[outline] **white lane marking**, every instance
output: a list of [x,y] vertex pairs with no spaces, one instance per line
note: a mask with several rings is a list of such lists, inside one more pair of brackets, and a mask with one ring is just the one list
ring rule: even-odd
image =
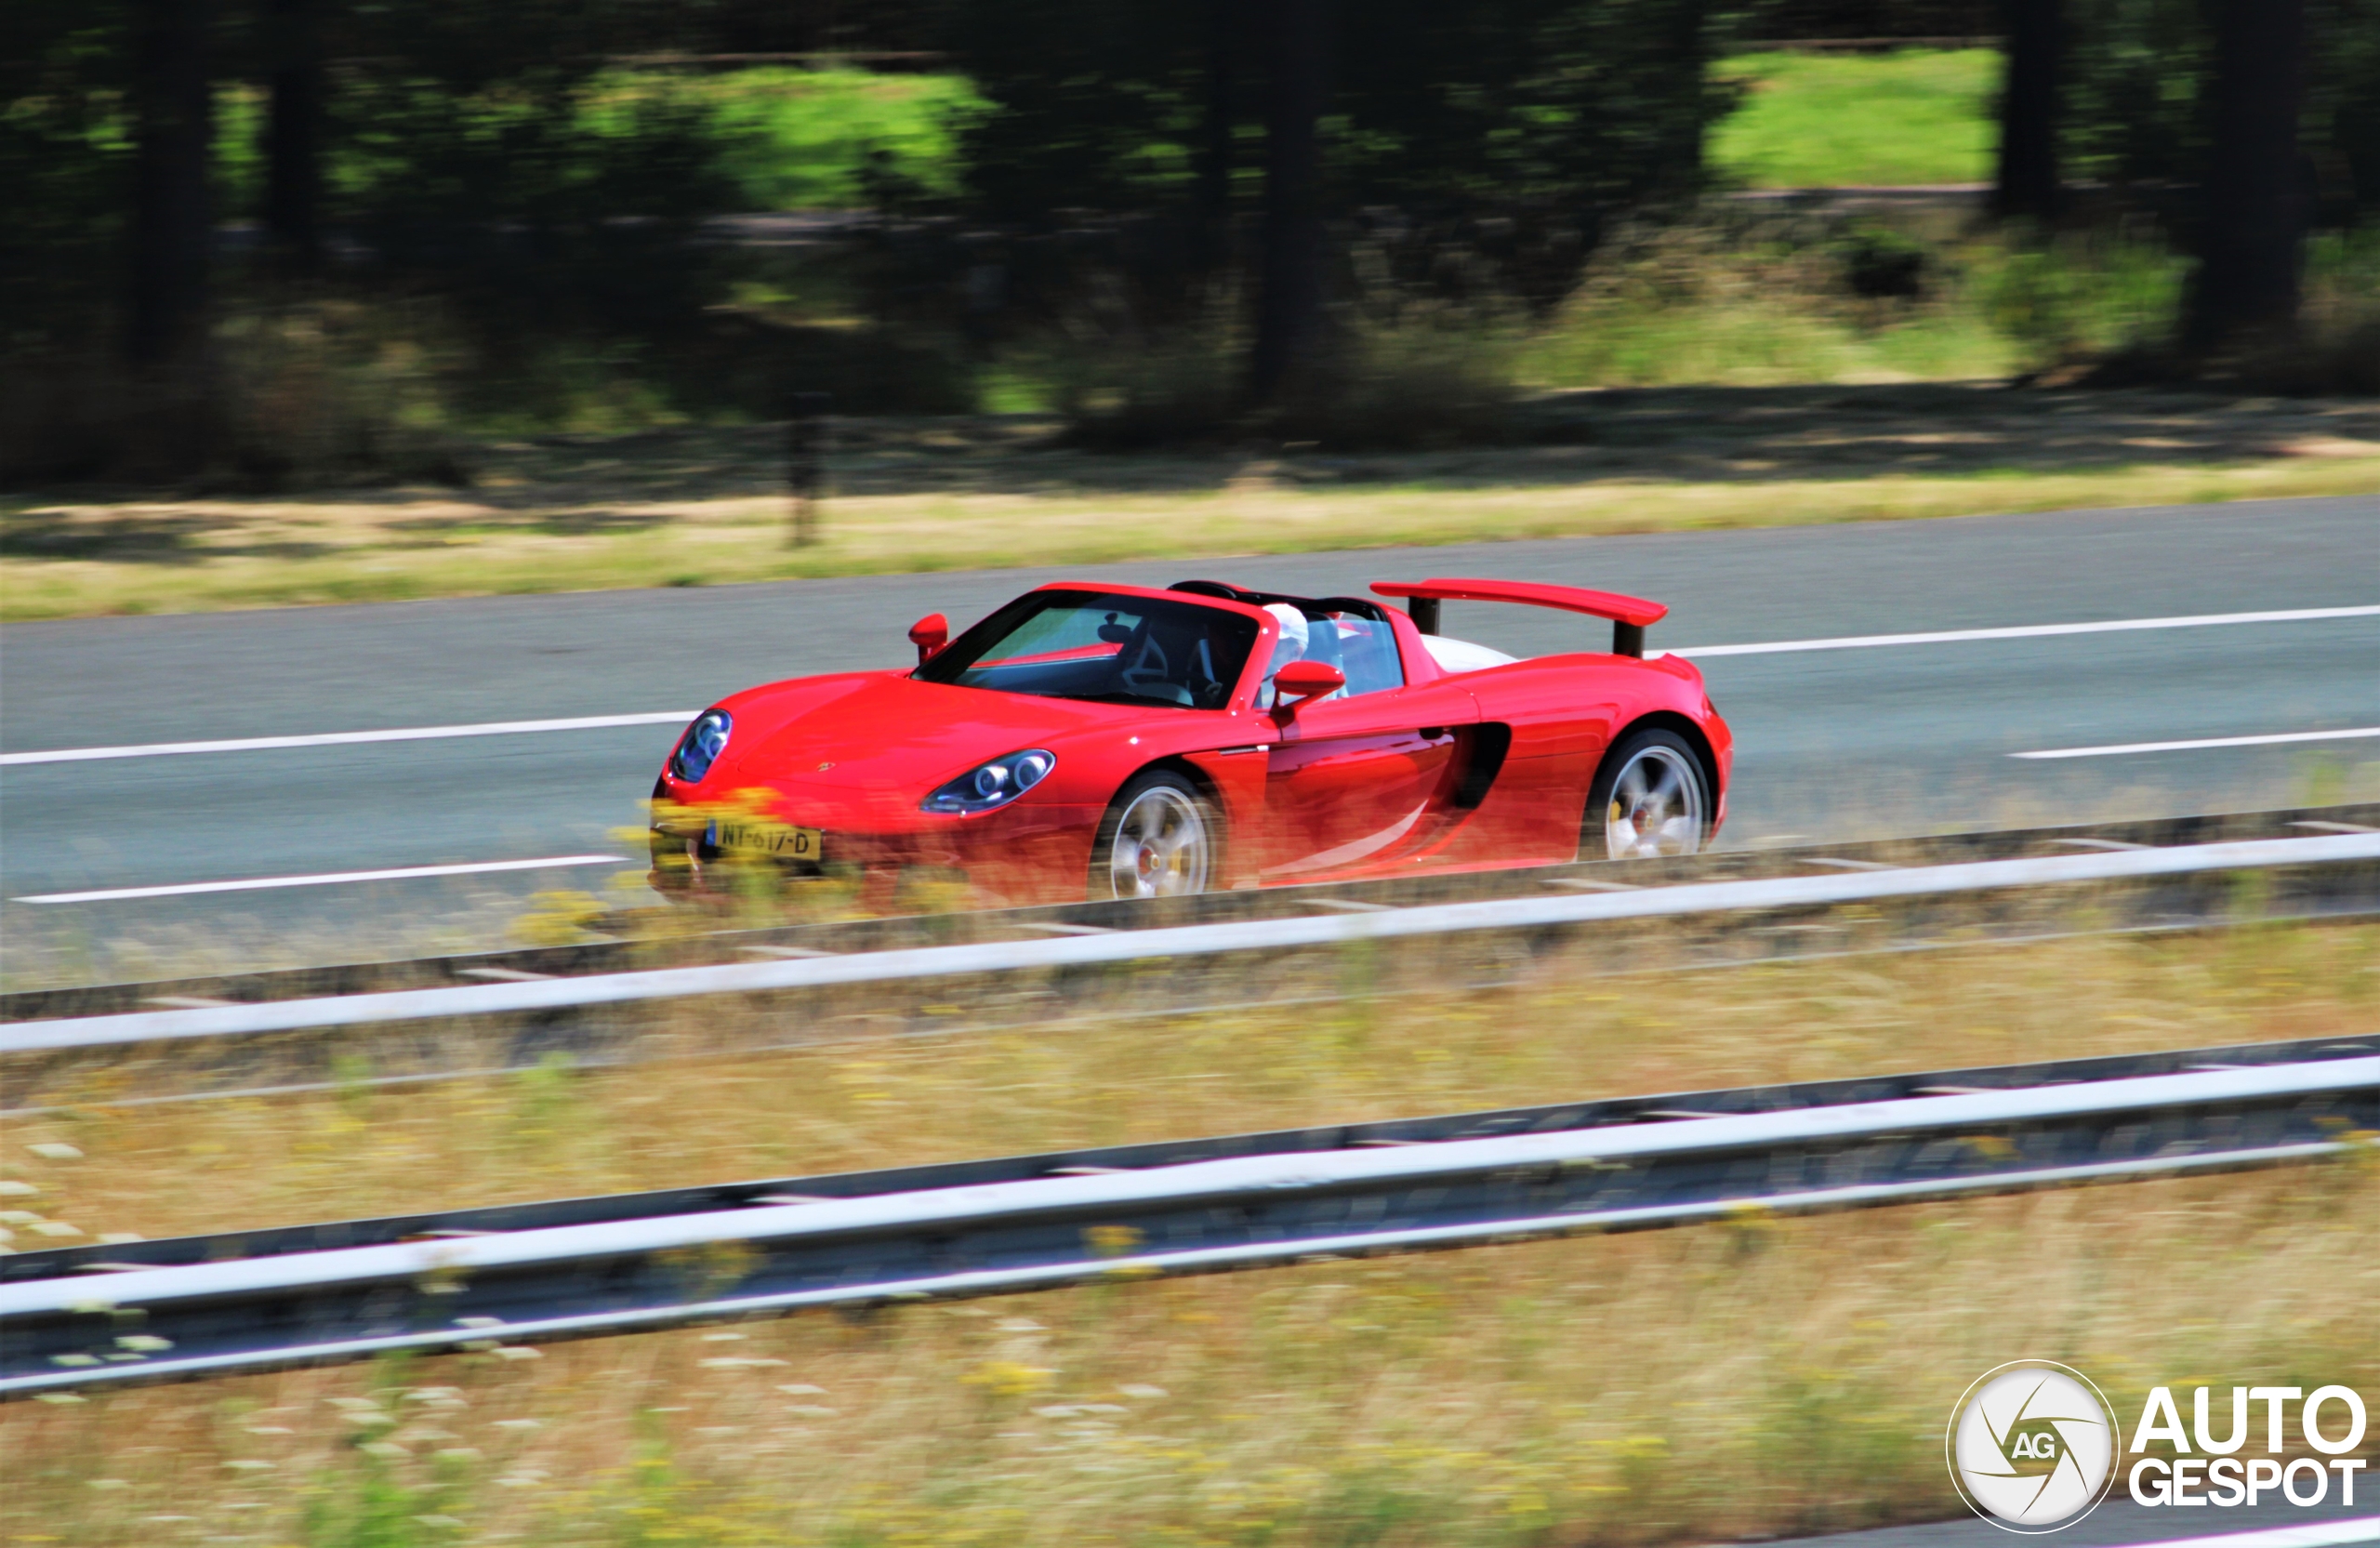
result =
[[46,905],[111,901],[372,881],[468,875],[602,865],[623,867],[642,863],[610,854],[584,854],[568,856],[192,883],[20,896],[11,901],[26,904]]
[[668,711],[621,715],[388,729],[240,739],[57,749],[0,754],[0,766],[194,754],[255,751],[374,743],[589,730],[691,721],[699,711]]
[[1776,654],[2021,639],[2070,635],[2257,624],[2302,622],[2380,615],[2380,605],[2177,616],[1765,642],[1685,647],[1657,653],[1700,657]]
[[[699,710],[405,728],[287,736],[0,753],[0,766],[206,753],[254,751],[402,741],[585,730],[690,721]],[[1647,652],[1653,657],[1668,655],[1708,657],[1978,642],[2068,635],[2250,624],[2302,622],[2380,615],[2380,605],[2197,615],[1686,647]]]
[[2380,737],[2380,726],[2337,730],[2265,734],[2035,750],[2010,754],[2014,758],[2028,760],[2053,760],[2315,742]]
[[2313,1522],[2307,1525],[2227,1534],[2171,1540],[2138,1545],[2138,1548],[2334,1548],[2339,1545],[2380,1541],[2380,1516],[2344,1520]]

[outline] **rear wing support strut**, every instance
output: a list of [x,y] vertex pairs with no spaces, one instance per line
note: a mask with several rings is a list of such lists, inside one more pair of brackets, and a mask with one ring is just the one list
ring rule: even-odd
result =
[[1375,582],[1369,589],[1378,595],[1407,599],[1409,615],[1417,629],[1425,634],[1441,633],[1441,602],[1445,600],[1500,602],[1554,608],[1610,619],[1614,625],[1612,654],[1641,658],[1645,651],[1645,628],[1667,615],[1666,604],[1616,593],[1551,584],[1486,579],[1436,577],[1420,583]]

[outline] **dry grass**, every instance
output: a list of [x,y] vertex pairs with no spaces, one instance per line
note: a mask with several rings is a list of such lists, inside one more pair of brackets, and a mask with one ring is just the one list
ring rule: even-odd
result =
[[2380,489],[2380,407],[2360,404],[2118,393],[2016,393],[1941,385],[1899,388],[1686,389],[1574,395],[1542,406],[1554,443],[1461,452],[1366,456],[1224,451],[1116,456],[1052,449],[1048,420],[853,421],[840,428],[821,545],[786,549],[779,430],[771,427],[504,445],[481,452],[472,490],[403,489],[301,496],[21,496],[0,513],[0,615],[9,619],[572,589],[1549,536],[2362,493]]
[[906,1310],[856,1325],[825,1317],[553,1348],[533,1362],[483,1356],[126,1393],[79,1405],[0,1410],[13,1479],[0,1515],[12,1542],[407,1544],[1004,1544],[1457,1545],[1715,1541],[1960,1515],[1941,1462],[1941,1426],[1965,1382],[2013,1356],[2056,1356],[2090,1372],[2130,1422],[2150,1383],[2380,1381],[2379,1273],[2368,1247],[2380,1224],[2380,1178],[2334,1168],[1520,1247]]
[[[0,1175],[41,1189],[20,1207],[94,1237],[128,1231],[149,1237],[733,1179],[887,1167],[945,1159],[1621,1094],[2295,1037],[2369,1033],[2380,999],[2380,926],[2250,928],[2175,937],[2112,937],[1615,979],[1563,975],[1498,992],[1092,1022],[1057,1030],[842,1043],[770,1056],[532,1074],[419,1088],[138,1108],[90,1107],[12,1124]],[[717,1036],[721,1016],[768,1012],[688,1006],[689,1036]],[[1351,986],[1377,976],[1370,955],[1351,947],[1341,971]],[[57,1141],[85,1158],[45,1162],[23,1147]],[[367,1043],[357,1039],[351,1069],[368,1075]]]
[[[231,1381],[0,1409],[0,1535],[12,1543],[247,1542],[385,1548],[459,1542],[785,1544],[1624,1544],[1715,1541],[1957,1515],[1940,1462],[1940,1425],[1960,1388],[1990,1364],[2026,1355],[2079,1364],[2131,1415],[2153,1383],[2378,1383],[2380,1174],[2341,1166],[1531,1245],[900,1310],[853,1322],[827,1316],[550,1348],[533,1359],[476,1356]],[[2254,929],[2183,939],[2115,939],[1520,989],[1458,1001],[1232,1013],[1029,1036],[934,1039],[748,1060],[126,1113],[95,1109],[13,1128],[5,1168],[27,1213],[147,1235],[345,1214],[1633,1092],[2370,1029],[2380,995],[2380,927]],[[25,1146],[60,1141],[84,1158],[46,1161]]]

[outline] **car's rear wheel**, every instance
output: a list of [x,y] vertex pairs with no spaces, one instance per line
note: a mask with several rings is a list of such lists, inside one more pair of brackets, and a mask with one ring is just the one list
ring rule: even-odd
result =
[[1093,846],[1090,891],[1093,901],[1185,895],[1204,892],[1220,871],[1220,827],[1211,803],[1183,774],[1161,770],[1139,774],[1122,788],[1102,820]]
[[1699,758],[1681,735],[1662,729],[1646,729],[1627,734],[1606,759],[1591,788],[1581,832],[1580,857],[1620,859],[1687,855],[1699,853],[1708,833],[1712,802]]

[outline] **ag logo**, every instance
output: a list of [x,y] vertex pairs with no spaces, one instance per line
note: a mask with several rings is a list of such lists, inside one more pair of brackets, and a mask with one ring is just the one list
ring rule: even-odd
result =
[[1964,1500],[1982,1517],[2009,1531],[2035,1535],[2062,1529],[2087,1515],[2109,1491],[2120,1439],[2104,1398],[2086,1377],[2069,1368],[2043,1361],[2018,1361],[1997,1368],[1971,1384],[1953,1410],[1945,1445],[1950,1472]]

